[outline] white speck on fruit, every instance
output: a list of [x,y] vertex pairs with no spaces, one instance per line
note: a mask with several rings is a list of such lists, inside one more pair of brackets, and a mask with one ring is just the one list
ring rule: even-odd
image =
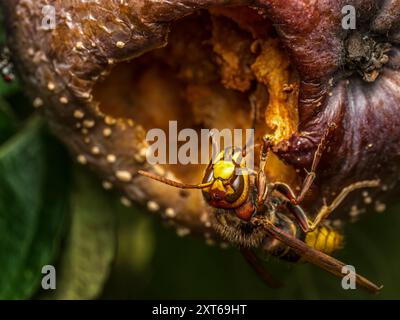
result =
[[115,174],[118,180],[122,181],[123,182],[130,182],[132,178],[132,174],[128,171],[124,170],[117,170]]

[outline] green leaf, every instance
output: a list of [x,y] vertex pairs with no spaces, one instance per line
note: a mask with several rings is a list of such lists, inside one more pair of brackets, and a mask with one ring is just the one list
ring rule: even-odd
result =
[[37,290],[43,276],[41,272],[43,265],[53,264],[61,238],[65,216],[68,210],[68,165],[65,153],[44,131],[40,120],[36,118],[29,121],[28,126],[4,144],[0,149],[0,294],[0,299],[23,299],[31,297]]
[[[344,290],[341,286],[341,280],[308,263],[289,263],[270,257],[265,263],[265,267],[274,277],[285,284],[284,288],[276,289],[268,288],[247,264],[236,248],[221,250],[218,245],[206,246],[204,239],[187,236],[183,239],[176,236],[176,231],[166,228],[156,221],[152,223],[155,239],[154,255],[150,263],[142,271],[134,269],[129,260],[135,259],[136,255],[132,245],[130,250],[120,250],[120,256],[104,293],[103,298],[138,299],[399,299],[400,281],[400,257],[398,253],[400,244],[400,206],[395,206],[384,212],[364,216],[356,223],[349,223],[344,227],[345,247],[334,256],[346,263],[355,266],[357,272],[378,284],[385,285],[378,295],[369,294],[361,290]],[[132,236],[136,228],[134,223],[129,225],[124,222],[122,232]],[[141,212],[143,217],[147,217],[145,212]],[[130,245],[126,240],[124,246]]]
[[57,281],[57,288],[53,294],[49,294],[46,298],[57,299],[92,299],[97,297],[101,293],[104,284],[108,277],[115,253],[116,249],[116,232],[115,217],[112,202],[109,195],[100,187],[99,182],[87,174],[77,170],[75,177],[74,189],[72,195],[72,201],[71,224],[69,236],[58,270]]
[[4,142],[14,134],[15,134],[17,127],[17,121],[12,111],[6,102],[0,97],[0,145]]
[[[115,203],[114,215],[118,218],[118,246],[115,260],[113,266],[113,270],[108,281],[101,298],[108,299],[122,299],[135,297],[142,298],[146,298],[144,292],[149,286],[149,281],[148,276],[152,269],[152,265],[156,246],[155,240],[156,238],[153,218],[136,207],[128,208],[123,206],[118,199],[113,199]],[[176,265],[174,261],[167,258],[164,262],[163,268],[167,268],[171,266],[170,270]]]
[[5,96],[6,96],[17,93],[20,87],[18,80],[19,79],[14,79],[11,83],[5,82],[1,77],[0,79],[0,95]]

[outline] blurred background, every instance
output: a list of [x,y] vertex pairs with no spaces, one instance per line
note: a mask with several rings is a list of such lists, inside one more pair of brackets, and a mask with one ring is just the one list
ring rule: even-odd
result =
[[[355,266],[357,271],[384,287],[380,295],[372,295],[356,290],[343,290],[338,279],[313,266],[305,264],[290,264],[271,259],[265,261],[265,266],[276,278],[285,282],[285,287],[280,289],[270,289],[262,282],[234,248],[222,248],[217,244],[205,243],[204,239],[177,236],[175,231],[164,227],[163,223],[140,208],[125,208],[119,202],[117,195],[103,190],[97,178],[82,168],[78,168],[66,150],[49,133],[43,120],[34,113],[30,102],[24,95],[17,80],[10,84],[0,81],[0,299],[244,299],[399,299],[400,293],[400,206],[390,208],[383,213],[363,217],[358,223],[345,225],[345,248],[336,256],[347,263]],[[55,265],[57,272],[57,289],[48,291],[41,290],[42,267],[48,264]],[[4,43],[4,36],[1,31],[0,43]]]

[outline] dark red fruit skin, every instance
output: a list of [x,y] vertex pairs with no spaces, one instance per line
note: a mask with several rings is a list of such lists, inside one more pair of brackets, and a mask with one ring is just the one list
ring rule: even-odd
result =
[[[196,10],[217,5],[249,5],[263,13],[272,21],[301,78],[298,110],[300,122],[298,129],[288,141],[282,141],[272,148],[284,161],[300,169],[309,169],[315,150],[328,125],[333,122],[338,127],[329,137],[329,141],[317,173],[316,188],[319,192],[309,210],[313,210],[322,204],[322,195],[329,201],[335,193],[348,184],[365,179],[380,178],[382,187],[370,193],[373,201],[386,201],[386,196],[392,197],[396,189],[400,168],[399,156],[400,148],[400,61],[399,45],[400,41],[399,4],[395,1],[343,1],[269,0],[249,1],[207,0],[165,1],[125,1],[128,5],[123,7],[117,2],[102,0],[85,3],[69,0],[55,3],[57,15],[63,22],[63,30],[56,36],[40,28],[42,16],[41,9],[49,1],[39,0],[3,0],[1,4],[5,13],[8,41],[18,73],[27,92],[32,98],[40,96],[48,107],[44,112],[54,131],[73,153],[86,156],[89,165],[101,177],[110,181],[131,199],[141,203],[156,198],[163,209],[173,205],[177,212],[177,222],[190,227],[205,228],[201,215],[210,213],[203,206],[197,211],[187,207],[188,199],[181,199],[178,193],[136,176],[128,184],[115,179],[115,170],[126,169],[133,171],[142,168],[142,164],[135,162],[137,127],[115,127],[111,137],[105,140],[102,135],[104,115],[99,114],[87,94],[105,70],[109,69],[111,60],[117,62],[132,59],[147,51],[166,45],[169,23]],[[379,41],[392,44],[390,59],[373,83],[366,83],[358,74],[348,75],[345,42],[353,31],[342,29],[342,6],[352,4],[358,12],[357,29],[361,34],[378,36]],[[99,123],[92,135],[93,141],[101,145],[103,154],[116,153],[121,160],[112,166],[92,154],[75,127],[76,120],[73,115],[77,108],[84,110],[86,115]],[[107,34],[99,25],[113,21],[112,34]],[[95,44],[78,50],[74,47],[78,41]],[[60,102],[61,95],[67,97],[73,108],[67,107]],[[357,193],[347,205],[353,205],[363,200]],[[127,43],[122,50],[114,45],[118,39]],[[95,20],[82,22],[89,10]],[[56,85],[56,91],[48,90],[49,81]],[[35,55],[29,55],[32,47]]]
[[[395,189],[399,178],[400,122],[399,106],[400,102],[400,60],[399,41],[396,37],[400,27],[400,4],[396,1],[384,1],[380,7],[376,1],[318,1],[317,5],[307,5],[308,1],[294,1],[285,6],[279,1],[271,1],[271,5],[278,14],[278,31],[289,50],[301,76],[301,88],[299,102],[299,111],[300,123],[297,132],[287,141],[281,141],[273,150],[287,162],[299,168],[310,168],[314,152],[329,124],[334,123],[338,128],[329,136],[327,148],[317,173],[317,184],[326,198],[332,198],[332,192],[336,192],[350,183],[367,179],[380,179],[382,188],[378,190],[368,190],[373,202],[377,199],[382,201],[391,195],[386,190]],[[353,31],[344,30],[341,26],[341,8],[346,4],[353,4],[358,13],[357,31],[364,35],[374,35],[378,41],[391,43],[392,48],[389,54],[389,62],[381,71],[379,77],[372,83],[364,82],[358,74],[348,75],[344,72],[347,63],[345,41]]]

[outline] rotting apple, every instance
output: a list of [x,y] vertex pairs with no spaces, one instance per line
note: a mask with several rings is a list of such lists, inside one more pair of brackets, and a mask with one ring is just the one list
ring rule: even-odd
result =
[[[398,1],[357,0],[352,1],[262,0],[256,1],[234,0],[138,1],[134,0],[83,2],[79,1],[3,0],[9,47],[20,78],[35,107],[40,107],[54,132],[69,148],[80,163],[89,166],[102,179],[104,188],[116,188],[121,192],[123,204],[139,203],[163,217],[183,235],[191,232],[213,237],[211,212],[205,205],[198,191],[184,193],[148,180],[136,174],[139,168],[190,182],[200,182],[204,166],[149,166],[145,160],[146,144],[145,139],[146,129],[165,128],[170,120],[177,120],[181,128],[251,128],[251,103],[255,104],[260,114],[256,128],[257,138],[267,134],[274,138],[273,154],[268,160],[267,175],[272,180],[279,180],[298,188],[328,123],[335,123],[337,128],[332,134],[317,171],[317,179],[305,206],[312,215],[325,199],[330,200],[343,187],[357,181],[375,178],[381,179],[381,188],[353,194],[333,218],[357,217],[361,207],[382,211],[396,190],[400,167],[400,72],[400,18],[400,5]],[[357,30],[343,30],[341,23],[343,5],[353,5],[357,12]],[[51,4],[55,6],[56,24],[53,30],[42,29],[42,6]]]

